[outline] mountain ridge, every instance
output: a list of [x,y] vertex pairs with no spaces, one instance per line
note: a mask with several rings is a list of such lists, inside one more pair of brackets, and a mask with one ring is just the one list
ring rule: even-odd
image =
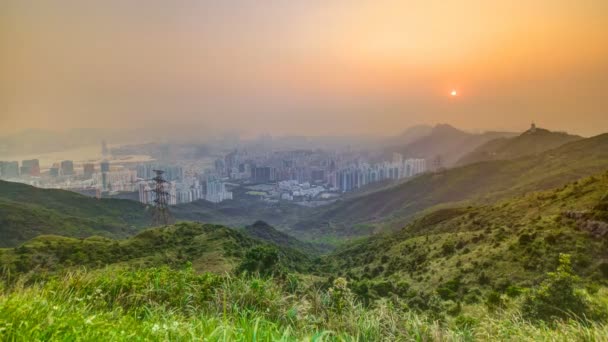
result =
[[460,158],[456,164],[460,166],[487,160],[512,159],[528,155],[538,154],[558,147],[566,143],[582,139],[582,137],[575,135],[571,135],[564,132],[554,132],[541,128],[534,127],[514,137],[504,137],[488,141],[467,154]]

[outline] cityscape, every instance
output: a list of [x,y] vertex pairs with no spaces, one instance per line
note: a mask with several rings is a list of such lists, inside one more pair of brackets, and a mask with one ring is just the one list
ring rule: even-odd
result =
[[154,203],[153,180],[155,170],[161,170],[167,183],[165,188],[169,193],[169,206],[201,200],[217,203],[233,199],[233,190],[249,200],[259,200],[269,202],[287,201],[308,206],[327,204],[346,193],[383,181],[397,181],[410,178],[427,171],[427,160],[419,158],[404,158],[402,154],[393,152],[388,161],[367,152],[311,150],[302,149],[286,151],[274,151],[270,148],[241,148],[199,159],[185,159],[171,157],[168,143],[158,146],[158,160],[152,158],[145,162],[134,162],[114,155],[104,140],[101,144],[102,159],[98,161],[76,162],[72,160],[60,160],[47,167],[41,166],[38,159],[15,161],[0,161],[0,179],[25,183],[39,187],[70,190],[94,197],[113,197],[133,199],[145,204]]

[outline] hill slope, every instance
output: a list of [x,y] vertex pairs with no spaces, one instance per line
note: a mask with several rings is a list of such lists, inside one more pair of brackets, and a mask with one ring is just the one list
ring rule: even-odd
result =
[[80,237],[99,235],[110,237],[125,237],[133,234],[140,228],[149,224],[149,218],[144,206],[136,202],[125,200],[90,198],[73,192],[53,189],[42,189],[19,183],[0,181],[0,234],[4,237],[0,241],[0,247],[10,247],[42,234],[53,234]]
[[505,137],[492,140],[485,143],[463,157],[458,161],[457,165],[464,165],[487,160],[512,159],[529,155],[539,154],[548,150],[556,148],[566,143],[582,139],[582,137],[565,133],[551,131],[539,128],[535,128],[527,131],[518,136],[509,138]]
[[422,175],[398,186],[338,202],[326,207],[319,208],[293,227],[301,234],[309,236],[332,235],[346,236],[370,234],[379,229],[399,229],[423,211],[438,205],[449,205],[464,201],[490,203],[499,199],[537,190],[549,189],[608,169],[608,133],[595,137],[579,140],[541,154],[510,160],[489,161]]
[[489,132],[478,134],[468,133],[457,129],[449,125],[443,124],[434,127],[429,134],[422,137],[404,146],[393,148],[393,152],[398,152],[407,157],[418,158],[424,158],[431,162],[438,156],[441,160],[442,167],[449,167],[455,164],[460,158],[486,142],[501,137],[509,137],[514,135],[513,133],[501,132]]
[[[248,237],[237,231],[223,226],[207,224],[183,222],[170,226],[148,229],[128,239],[116,240],[95,236],[84,239],[78,239],[53,235],[39,236],[13,249],[0,250],[0,263],[5,273],[7,269],[14,273],[20,273],[36,270],[36,274],[46,271],[53,272],[72,266],[100,267],[106,265],[122,265],[139,267],[160,266],[164,265],[180,266],[190,261],[195,270],[200,272],[207,271],[221,273],[232,270],[242,259],[249,248],[266,244],[264,242]],[[302,253],[289,248],[277,246],[284,266],[299,270],[309,266],[309,258]]]
[[572,255],[576,272],[590,281],[608,284],[608,171],[596,176],[586,178],[551,191],[533,193],[499,202],[494,205],[462,207],[436,210],[409,224],[399,232],[367,239],[342,249],[327,257],[327,270],[365,282],[404,281],[416,291],[426,291],[436,289],[446,299],[471,299],[479,295],[468,290],[478,287],[503,291],[512,285],[528,287],[539,282],[544,273],[556,267],[559,253],[567,253]]
[[307,253],[309,255],[314,255],[319,253],[319,251],[314,245],[299,240],[289,235],[277,230],[263,221],[257,221],[251,225],[244,227],[243,232],[249,236],[264,241],[286,248],[289,248]]

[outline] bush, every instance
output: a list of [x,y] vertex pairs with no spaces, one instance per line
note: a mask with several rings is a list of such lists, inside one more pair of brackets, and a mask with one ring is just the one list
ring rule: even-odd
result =
[[279,256],[276,248],[269,246],[256,246],[248,251],[245,256],[245,257],[237,269],[238,273],[246,272],[252,274],[258,274],[261,276],[268,276],[282,273],[279,264]]
[[505,304],[504,301],[499,293],[495,291],[492,291],[487,295],[485,303],[489,310],[492,311],[504,307]]
[[567,254],[560,254],[559,261],[559,265],[556,272],[548,272],[546,280],[526,297],[522,305],[522,312],[525,317],[535,320],[553,321],[552,320],[569,318],[580,319],[598,318],[601,314],[593,309],[592,305],[578,289],[579,279],[573,272],[571,264],[571,257]]

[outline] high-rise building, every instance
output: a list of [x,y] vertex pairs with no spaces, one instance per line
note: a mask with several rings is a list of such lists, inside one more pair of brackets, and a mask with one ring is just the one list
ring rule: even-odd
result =
[[74,173],[74,168],[73,161],[69,160],[65,160],[61,162],[61,169],[62,175],[67,176],[73,175]]
[[100,168],[101,172],[109,172],[110,170],[110,163],[107,161],[105,160],[100,163]]
[[4,179],[8,179],[15,178],[19,177],[19,165],[17,161],[0,161],[0,178]]
[[263,166],[261,167],[252,167],[251,169],[251,173],[252,173],[251,177],[254,182],[261,183],[267,183],[274,179],[273,175],[272,168],[267,166]]
[[58,177],[60,173],[60,171],[59,167],[54,166],[49,169],[49,176],[54,177]]
[[83,167],[83,173],[85,178],[88,179],[92,178],[92,176],[95,172],[95,164],[91,163],[85,163]]
[[40,175],[40,171],[39,160],[37,159],[34,159],[30,160],[23,160],[22,162],[21,171],[21,175],[24,176],[25,175],[39,177]]
[[228,199],[232,199],[232,192],[227,192],[225,188],[225,184],[218,179],[210,176],[206,183],[206,191],[205,198],[206,200],[214,203],[218,203]]

